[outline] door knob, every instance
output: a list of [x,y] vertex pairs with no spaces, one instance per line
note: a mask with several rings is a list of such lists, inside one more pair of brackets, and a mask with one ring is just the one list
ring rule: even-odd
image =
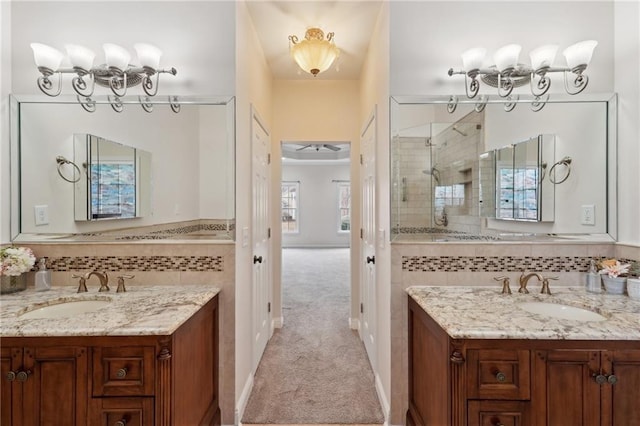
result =
[[375,264],[375,256],[367,256],[366,258],[366,262],[367,264],[371,263]]
[[26,381],[31,373],[30,369],[26,371],[21,371],[17,373],[16,378],[19,382],[26,382]]
[[262,256],[258,256],[254,255],[253,260],[253,262],[254,264],[259,263],[261,264],[263,259]]

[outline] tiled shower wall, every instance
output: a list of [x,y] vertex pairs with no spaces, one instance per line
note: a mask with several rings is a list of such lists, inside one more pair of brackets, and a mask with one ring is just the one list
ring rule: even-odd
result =
[[[145,243],[116,243],[20,244],[30,247],[38,258],[47,257],[47,266],[52,272],[52,285],[57,286],[78,286],[78,280],[71,277],[75,274],[82,274],[95,269],[107,271],[111,285],[115,284],[115,278],[120,272],[136,276],[125,284],[129,289],[138,285],[166,285],[177,286],[190,284],[216,287],[221,290],[219,294],[220,336],[220,383],[222,420],[222,424],[234,424],[235,338],[235,243],[169,243],[165,242]],[[86,284],[90,293],[97,292],[99,285],[97,279],[89,279]],[[28,273],[28,285],[33,286],[34,273]]]
[[512,290],[517,289],[517,279],[523,270],[541,272],[548,276],[558,276],[560,280],[551,282],[551,292],[555,286],[569,286],[582,285],[591,258],[615,257],[620,259],[640,261],[640,247],[617,244],[568,244],[518,243],[416,243],[392,243],[391,286],[391,367],[391,424],[404,424],[404,415],[407,409],[408,392],[407,347],[407,296],[404,289],[416,285],[464,285],[495,286],[497,293],[501,288],[501,284],[493,280],[495,276],[504,275],[510,277]]

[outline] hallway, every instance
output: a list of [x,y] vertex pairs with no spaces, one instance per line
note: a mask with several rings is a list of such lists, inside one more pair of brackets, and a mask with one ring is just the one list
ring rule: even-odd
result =
[[289,425],[320,424],[378,425],[383,423],[383,416],[375,389],[374,377],[362,343],[356,331],[350,330],[348,325],[350,294],[349,248],[327,249],[283,249],[283,327],[276,330],[265,351],[256,373],[253,389],[242,420],[242,424],[264,425],[269,424],[285,424]]

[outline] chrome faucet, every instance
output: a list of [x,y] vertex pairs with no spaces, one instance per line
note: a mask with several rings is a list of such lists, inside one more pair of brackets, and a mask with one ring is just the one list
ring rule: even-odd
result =
[[529,293],[527,288],[527,284],[530,278],[534,276],[537,277],[540,282],[542,282],[541,290],[540,294],[546,294],[550,295],[551,294],[549,286],[549,280],[557,280],[559,277],[545,277],[538,273],[534,272],[525,275],[523,271],[519,279],[520,287],[518,291],[520,293],[525,293],[525,294]]
[[83,292],[87,292],[86,281],[93,275],[97,276],[100,282],[100,287],[98,291],[101,292],[109,291],[108,280],[108,276],[106,272],[100,272],[95,270],[82,275],[72,275],[73,278],[79,278],[79,286],[77,292],[79,293]]

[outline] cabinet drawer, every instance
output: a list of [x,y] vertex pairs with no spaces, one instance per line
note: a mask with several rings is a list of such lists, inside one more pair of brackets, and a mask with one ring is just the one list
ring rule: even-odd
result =
[[92,398],[90,405],[89,424],[95,426],[154,426],[154,398],[130,398],[124,397],[122,398]]
[[468,426],[527,426],[529,422],[527,415],[528,402],[510,401],[468,401]]
[[95,347],[93,353],[93,396],[153,396],[155,379],[155,351],[153,347]]
[[484,349],[467,351],[467,373],[468,399],[501,399],[528,400],[530,396],[530,354],[528,350],[493,350]]

